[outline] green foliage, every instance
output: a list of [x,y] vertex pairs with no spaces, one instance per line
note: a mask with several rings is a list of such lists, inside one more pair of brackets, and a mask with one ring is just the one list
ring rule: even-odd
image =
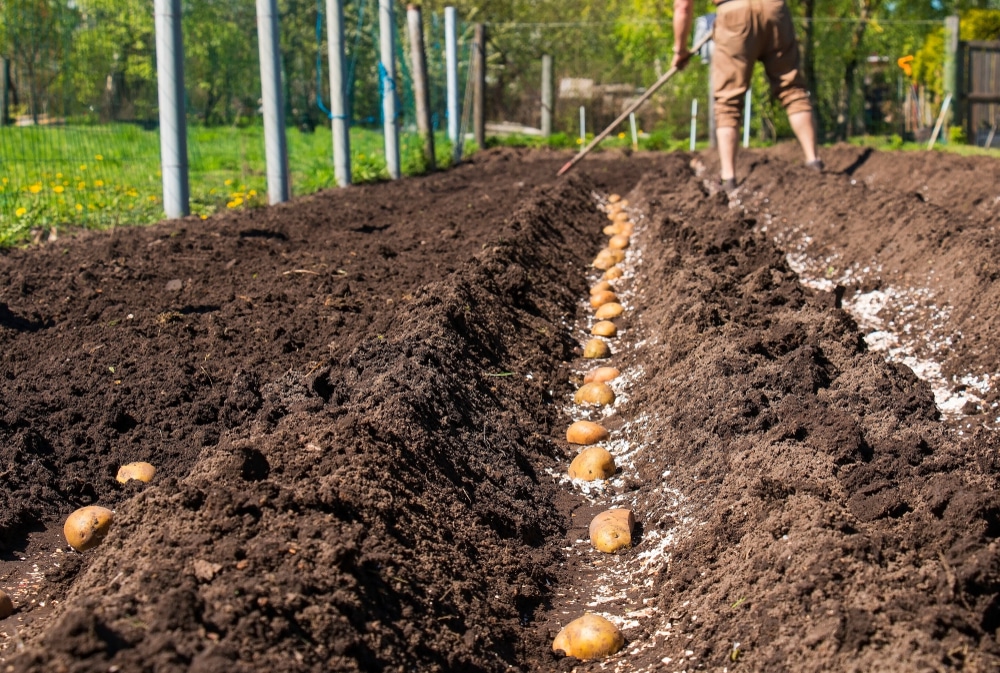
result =
[[948,131],[948,142],[954,144],[963,144],[967,142],[966,134],[963,127],[959,126],[951,126]]
[[[944,27],[938,27],[931,32],[915,54],[913,64],[914,80],[927,86],[929,90],[939,96],[943,96],[944,36]],[[960,39],[964,41],[1000,39],[1000,10],[980,9],[968,9],[960,15]]]

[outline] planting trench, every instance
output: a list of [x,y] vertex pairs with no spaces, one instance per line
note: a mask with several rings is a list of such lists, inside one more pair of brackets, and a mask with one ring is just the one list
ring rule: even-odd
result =
[[[991,670],[998,664],[1000,530],[995,433],[978,422],[990,393],[941,422],[931,385],[868,349],[848,309],[855,293],[816,250],[787,245],[796,231],[851,263],[874,249],[837,238],[864,229],[865,207],[906,220],[889,239],[948,240],[955,258],[979,260],[983,269],[940,284],[951,302],[996,291],[983,247],[997,218],[985,183],[976,206],[932,194],[917,199],[879,180],[878,158],[836,149],[829,176],[805,173],[781,150],[744,156],[744,189],[734,202],[707,187],[711,156],[598,157],[566,182],[551,179],[564,155],[498,151],[445,175],[320,195],[263,211],[84,236],[0,258],[2,500],[0,587],[14,594],[20,611],[0,624],[0,662],[12,670],[723,670]],[[638,227],[620,288],[627,308],[611,360],[623,370],[617,405],[605,419],[621,472],[606,483],[586,487],[562,477],[575,450],[564,441],[566,425],[584,412],[569,403],[584,369],[579,348],[589,324],[587,263],[604,242],[598,202],[613,191],[628,195]],[[626,647],[608,661],[584,663],[551,653],[554,632],[585,609],[606,614],[625,628]],[[82,555],[68,551],[58,534],[62,515],[93,500],[117,509],[116,525],[102,547]],[[585,530],[592,514],[610,505],[632,507],[641,526],[635,548],[610,557],[591,551]],[[980,344],[942,367],[960,377],[996,361],[985,299],[978,321],[962,322],[964,342]],[[149,487],[120,486],[112,479],[118,464],[139,458],[158,464],[161,473]],[[833,291],[805,287],[791,265],[803,272],[822,267]],[[981,160],[969,171],[995,174],[995,163]],[[899,278],[916,270],[895,259]],[[851,185],[863,169],[873,180]]]

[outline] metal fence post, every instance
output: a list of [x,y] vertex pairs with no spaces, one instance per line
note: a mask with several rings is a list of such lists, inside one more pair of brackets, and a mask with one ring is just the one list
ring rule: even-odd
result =
[[956,16],[949,16],[945,18],[943,79],[942,77],[943,93],[951,96],[954,103],[951,114],[945,117],[946,127],[953,119],[957,122],[962,119],[960,107],[961,103],[961,96],[959,95],[958,66],[960,30],[960,18]]
[[326,0],[328,27],[328,50],[332,137],[335,179],[338,186],[344,187],[350,185],[352,180],[351,171],[349,121],[346,117],[346,96],[344,58],[344,33],[343,0]]
[[743,148],[748,148],[750,140],[750,126],[752,102],[752,89],[748,88],[745,99],[744,114],[743,143]]
[[453,145],[458,146],[458,140],[460,120],[458,85],[457,25],[456,8],[448,5],[445,9],[445,45],[447,92],[447,119],[448,135]]
[[168,219],[184,217],[189,214],[189,186],[186,135],[186,120],[184,110],[184,96],[183,43],[181,29],[181,0],[154,0],[154,11],[157,63],[157,78],[160,132],[161,166],[164,210]]
[[697,125],[698,103],[698,99],[692,99],[691,110],[690,132],[689,151],[694,152],[696,148]]
[[284,109],[282,93],[277,4],[275,0],[257,0],[256,4],[264,125],[266,166],[269,201],[273,205],[290,199],[287,146],[285,131]]
[[547,54],[542,56],[542,73],[541,94],[542,98],[541,113],[541,129],[543,137],[550,137],[552,133],[553,103],[554,102],[553,77],[553,60],[551,55]]
[[382,90],[382,103],[385,155],[388,173],[391,179],[399,179],[401,175],[395,80],[396,76],[395,61],[395,20],[392,0],[379,0],[379,21],[381,78]]

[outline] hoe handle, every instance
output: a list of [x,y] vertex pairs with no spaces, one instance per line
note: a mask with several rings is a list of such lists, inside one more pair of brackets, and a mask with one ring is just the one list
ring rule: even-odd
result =
[[[613,122],[603,131],[598,135],[571,160],[560,169],[557,175],[561,176],[566,173],[590,152],[633,112],[638,108],[680,70],[675,66],[673,66],[663,75],[641,96],[631,105]],[[711,38],[713,34],[709,33],[696,43],[692,48],[690,52],[693,57]]]

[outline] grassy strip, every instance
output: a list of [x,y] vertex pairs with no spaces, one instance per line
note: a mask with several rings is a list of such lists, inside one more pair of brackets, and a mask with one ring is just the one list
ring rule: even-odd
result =
[[[20,244],[54,227],[78,226],[96,228],[155,222],[163,218],[161,174],[159,168],[159,133],[128,124],[93,126],[0,128],[0,247]],[[191,127],[188,136],[192,212],[204,218],[220,210],[265,205],[267,191],[262,128]],[[294,194],[301,195],[334,186],[331,132],[323,127],[310,134],[288,129],[289,159]],[[352,179],[357,183],[388,179],[384,157],[382,133],[368,129],[351,129]],[[419,174],[426,170],[419,137],[414,134],[401,135],[401,168],[405,175]],[[435,138],[438,166],[451,165],[451,146],[444,133]]]

